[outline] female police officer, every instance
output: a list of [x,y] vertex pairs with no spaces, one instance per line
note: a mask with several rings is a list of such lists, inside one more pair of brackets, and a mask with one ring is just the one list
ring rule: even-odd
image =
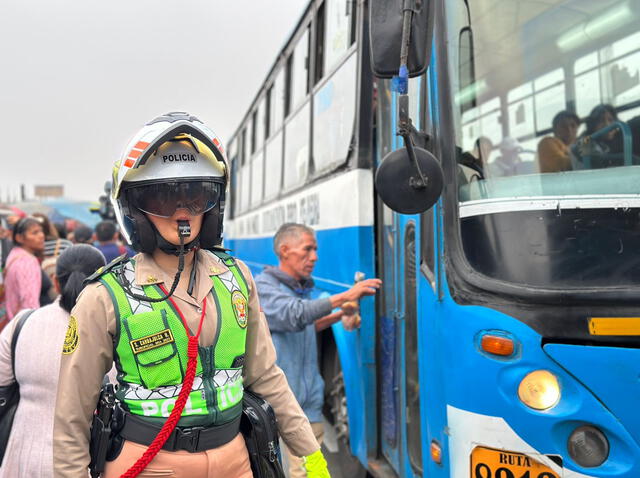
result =
[[86,287],[73,310],[63,352],[54,426],[54,475],[63,478],[86,477],[89,460],[89,429],[103,377],[115,361],[118,374],[117,400],[125,415],[120,453],[106,465],[104,476],[116,478],[128,470],[145,452],[174,408],[191,364],[198,362],[193,383],[177,425],[160,451],[139,476],[170,477],[250,477],[251,471],[246,448],[238,428],[244,385],[266,399],[273,405],[284,442],[298,455],[307,457],[308,476],[328,476],[325,462],[309,424],[289,388],[281,370],[275,364],[275,354],[264,316],[260,311],[255,285],[248,268],[241,262],[212,248],[221,242],[225,189],[228,182],[228,169],[220,141],[203,123],[185,113],[169,113],[150,122],[133,138],[113,172],[112,200],[122,231],[139,253],[131,260],[117,260],[96,274],[93,283]]

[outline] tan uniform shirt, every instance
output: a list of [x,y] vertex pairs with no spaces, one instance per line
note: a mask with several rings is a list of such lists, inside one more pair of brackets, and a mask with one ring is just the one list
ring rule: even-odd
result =
[[[63,478],[86,477],[89,463],[89,435],[91,419],[96,406],[103,377],[112,368],[116,319],[113,304],[107,289],[101,283],[92,283],[85,288],[71,314],[77,321],[78,344],[76,349],[62,356],[55,414],[53,448],[55,477]],[[277,416],[280,434],[287,445],[296,455],[307,456],[320,448],[308,421],[291,391],[282,370],[275,364],[276,356],[266,320],[260,308],[255,283],[247,265],[237,261],[249,285],[248,319],[245,362],[243,371],[244,385],[270,402]],[[206,252],[198,251],[197,276],[193,298],[178,286],[173,297],[192,331],[196,332],[201,314],[201,305],[213,287],[210,276],[224,273],[229,268]],[[174,280],[158,266],[150,255],[139,253],[136,257],[135,281],[138,285],[164,283],[167,290]],[[217,309],[209,301],[199,342],[202,347],[212,345],[218,325]]]

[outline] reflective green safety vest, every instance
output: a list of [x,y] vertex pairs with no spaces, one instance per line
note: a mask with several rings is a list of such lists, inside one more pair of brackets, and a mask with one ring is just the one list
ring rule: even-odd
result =
[[[133,293],[153,298],[164,296],[158,285],[138,286],[135,282],[135,260],[130,260],[110,268],[99,279],[109,290],[117,317],[114,357],[119,385],[116,396],[130,413],[149,418],[151,422],[163,423],[170,413],[179,395],[186,370],[188,338],[182,321],[170,301],[152,302],[140,301],[126,294],[117,277],[124,274]],[[218,319],[217,331],[213,344],[208,347],[200,347],[196,375],[192,389],[178,426],[218,426],[233,420],[241,414],[243,393],[242,372],[244,361],[246,330],[248,318],[248,287],[245,279],[231,255],[215,252],[230,270],[223,274],[211,276],[213,287],[208,307],[216,306]]]

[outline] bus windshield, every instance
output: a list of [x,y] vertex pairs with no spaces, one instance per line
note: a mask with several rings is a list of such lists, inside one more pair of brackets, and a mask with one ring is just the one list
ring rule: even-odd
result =
[[534,288],[563,289],[599,287],[630,287],[640,285],[640,77],[640,2],[627,0],[458,0],[447,3],[447,40],[455,133],[460,229],[464,254],[471,267],[492,278]]

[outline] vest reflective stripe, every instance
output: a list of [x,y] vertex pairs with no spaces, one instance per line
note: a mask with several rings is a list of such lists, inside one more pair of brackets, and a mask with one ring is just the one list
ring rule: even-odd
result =
[[[131,413],[148,417],[153,420],[168,417],[180,392],[187,362],[187,335],[181,320],[169,301],[148,303],[128,296],[116,278],[119,273],[126,277],[134,293],[153,298],[161,297],[163,293],[157,285],[141,286],[134,285],[135,263],[131,261],[120,268],[103,275],[100,280],[109,289],[117,317],[117,331],[114,357],[118,371],[119,388],[117,396]],[[231,269],[220,276],[211,276],[213,288],[208,300],[208,307],[216,306],[218,314],[217,336],[212,347],[199,347],[198,365],[193,387],[179,423],[179,426],[216,425],[225,423],[240,415],[243,392],[242,379],[242,367],[245,349],[246,325],[238,317],[237,309],[244,307],[245,315],[248,301],[248,288],[241,272],[231,258],[226,264]],[[232,297],[236,300],[237,305],[232,304]]]

